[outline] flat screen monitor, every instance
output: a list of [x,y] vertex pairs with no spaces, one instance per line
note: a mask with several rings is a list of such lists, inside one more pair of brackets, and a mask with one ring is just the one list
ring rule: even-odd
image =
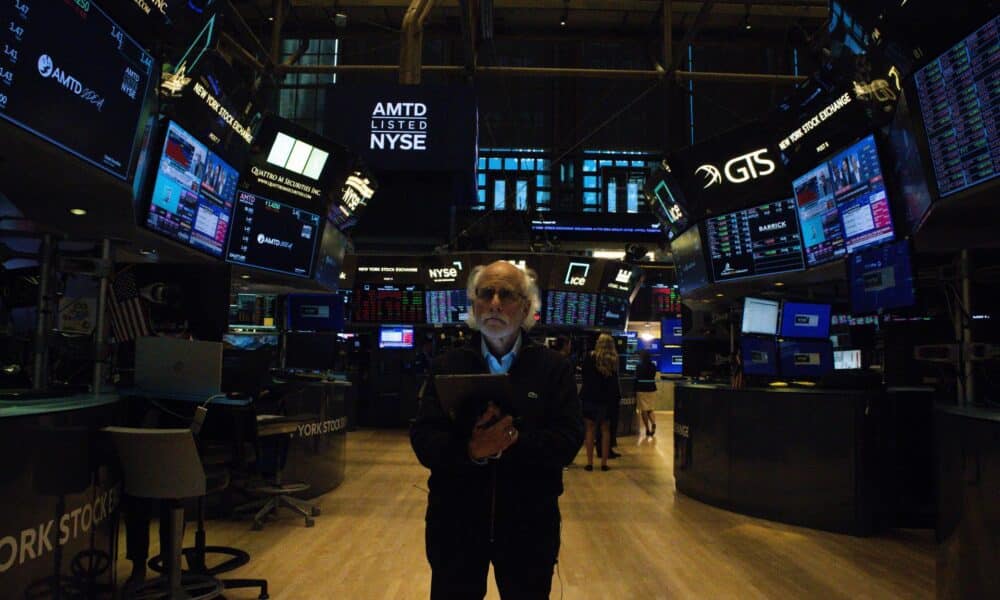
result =
[[992,19],[939,57],[917,71],[914,76],[915,86],[938,192],[941,197],[947,197],[994,180],[1000,173],[1000,130],[996,127],[1000,116],[1000,105],[997,101],[997,48],[1000,35],[1000,15]]
[[597,311],[597,294],[580,292],[549,290],[546,295],[543,322],[549,325],[564,326],[593,327],[595,323]]
[[811,341],[795,340],[785,340],[780,343],[780,374],[785,377],[819,377],[831,373],[833,368],[832,347],[828,339]]
[[682,348],[662,348],[659,355],[658,364],[658,369],[660,373],[677,374],[683,373],[683,352]]
[[243,334],[229,333],[222,336],[223,342],[241,350],[254,350],[264,346],[270,346],[277,347],[279,343],[279,336],[276,334],[255,334],[249,333]]
[[338,294],[289,294],[286,299],[287,315],[287,330],[294,331],[333,332],[341,331],[344,326],[344,298]]
[[700,226],[695,226],[675,238],[671,244],[671,250],[677,275],[677,279],[681,295],[686,294],[708,285],[708,276],[703,247]]
[[831,306],[827,304],[821,304],[786,301],[782,302],[780,335],[784,337],[799,338],[811,338],[828,340],[831,320]]
[[379,348],[406,349],[412,348],[414,344],[414,331],[412,326],[402,325],[381,325],[379,332]]
[[275,318],[275,306],[276,296],[271,294],[234,293],[230,295],[229,316],[229,328],[262,329],[272,329],[278,327]]
[[891,164],[902,204],[901,211],[910,232],[916,232],[922,223],[932,204],[932,198],[915,134],[911,115],[906,94],[901,94],[896,104],[896,109],[893,120],[890,125],[888,138],[893,157]]
[[895,239],[889,202],[874,137],[870,135],[834,155],[822,164],[792,182],[798,209],[806,258],[809,266],[820,264],[866,247]]
[[321,221],[319,215],[251,193],[240,191],[237,195],[233,216],[232,227],[226,260],[232,263],[300,277],[310,277],[316,245],[320,232]]
[[861,349],[852,349],[850,350],[833,350],[833,365],[834,370],[859,370],[862,368]]
[[717,282],[802,270],[804,263],[795,199],[790,198],[711,218],[705,221],[706,240],[712,271],[712,279]]
[[877,313],[887,310],[912,306],[916,303],[908,242],[902,241],[864,250],[851,257],[848,263],[848,272],[852,313],[858,315]]
[[168,122],[145,225],[150,229],[193,248],[216,257],[222,257],[230,227],[239,173],[197,139],[174,122]]
[[12,0],[0,4],[0,21],[3,32],[0,59],[0,117],[120,179],[127,180],[132,170],[143,104],[154,73],[152,57],[95,3],[86,2],[86,10],[71,2]]
[[678,233],[687,227],[689,219],[679,200],[679,193],[671,178],[661,171],[660,178],[653,183],[650,190],[643,193],[651,212],[657,217],[667,238],[672,239],[676,237]]
[[683,332],[682,320],[678,318],[661,319],[661,341],[664,346],[678,345],[682,344]]
[[744,375],[778,376],[778,354],[776,341],[772,338],[766,338],[743,336],[741,340],[741,357]]
[[651,299],[654,315],[678,315],[682,312],[680,291],[677,285],[654,285],[651,289]]
[[330,291],[339,289],[341,281],[340,277],[343,269],[343,264],[348,242],[347,237],[330,223],[324,223],[322,236],[321,236],[314,269],[314,279]]
[[614,294],[605,294],[603,293],[598,296],[597,308],[595,318],[595,326],[615,330],[622,330],[626,327],[629,315],[629,311],[630,305],[628,299]]
[[352,298],[352,321],[374,323],[424,323],[426,319],[425,292],[423,288],[417,285],[369,284],[361,284],[355,291]]
[[779,301],[747,297],[744,301],[744,306],[741,330],[743,334],[754,334],[775,335],[778,329]]
[[470,309],[466,289],[457,289],[453,290],[426,290],[425,299],[427,315],[426,320],[428,324],[460,324],[465,322]]

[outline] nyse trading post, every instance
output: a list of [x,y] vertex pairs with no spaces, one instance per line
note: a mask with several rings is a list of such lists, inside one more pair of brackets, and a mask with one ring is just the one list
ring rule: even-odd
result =
[[721,281],[800,270],[804,267],[797,212],[794,199],[787,199],[712,218],[706,221],[706,233],[714,280]]
[[942,197],[951,195],[994,178],[1000,173],[1000,89],[998,85],[998,61],[1000,57],[1000,16],[998,16],[917,72],[914,79],[938,189]]
[[132,169],[133,151],[142,106],[152,74],[153,58],[130,37],[94,2],[62,2],[50,0],[4,0],[0,7],[0,117],[28,131],[120,179],[127,179]]

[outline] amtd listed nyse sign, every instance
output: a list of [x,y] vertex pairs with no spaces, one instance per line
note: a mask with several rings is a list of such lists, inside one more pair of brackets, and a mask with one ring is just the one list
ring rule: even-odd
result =
[[370,126],[370,150],[427,151],[428,109],[426,104],[418,102],[377,102],[372,110]]

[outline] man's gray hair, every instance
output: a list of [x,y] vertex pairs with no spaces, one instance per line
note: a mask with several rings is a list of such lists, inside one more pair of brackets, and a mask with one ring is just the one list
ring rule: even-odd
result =
[[[531,269],[522,268],[510,262],[511,265],[516,267],[522,278],[521,285],[529,302],[528,312],[521,326],[524,330],[529,330],[536,324],[535,317],[541,307],[540,291],[537,282],[537,274]],[[480,276],[488,265],[478,265],[471,270],[467,280],[467,297],[469,305],[466,322],[471,329],[478,329],[478,324],[472,308],[474,304]]]

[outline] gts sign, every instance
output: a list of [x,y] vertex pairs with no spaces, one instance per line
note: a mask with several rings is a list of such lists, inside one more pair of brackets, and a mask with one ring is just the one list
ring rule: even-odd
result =
[[696,168],[694,173],[703,177],[706,181],[703,190],[722,183],[723,177],[732,184],[741,184],[751,180],[770,175],[775,172],[775,163],[767,157],[767,148],[762,148],[731,159],[725,163],[722,171],[712,164],[704,164]]

